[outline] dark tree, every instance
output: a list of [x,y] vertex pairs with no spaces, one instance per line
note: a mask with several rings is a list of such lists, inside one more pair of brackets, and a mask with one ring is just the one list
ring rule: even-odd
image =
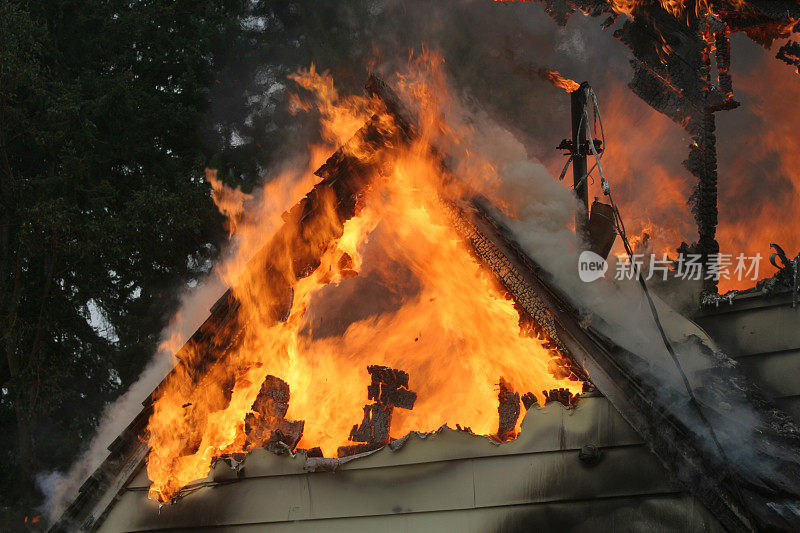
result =
[[5,363],[0,366],[0,454],[0,521],[12,528],[22,526],[23,515],[33,516],[40,498],[33,483],[36,472],[67,468],[82,444],[90,441],[103,407],[133,383],[156,348],[160,332],[173,312],[181,289],[207,272],[224,238],[222,221],[210,199],[203,168],[214,167],[228,184],[251,190],[291,148],[305,149],[313,116],[304,121],[289,115],[286,104],[289,73],[315,62],[320,70],[331,69],[346,91],[357,91],[365,78],[364,58],[372,51],[364,30],[369,13],[367,0],[296,3],[277,0],[89,0],[84,2],[0,0],[0,332]]
[[222,237],[220,221],[202,178],[208,154],[201,129],[222,43],[238,39],[243,1],[99,1],[77,2],[53,0],[46,2],[1,2],[0,9],[0,310],[4,363],[0,368],[0,417],[2,506],[6,524],[21,523],[16,513],[29,512],[36,499],[32,478],[38,470],[66,467],[82,443],[90,439],[102,407],[133,381],[156,346],[159,332],[176,303],[176,289],[206,272]]

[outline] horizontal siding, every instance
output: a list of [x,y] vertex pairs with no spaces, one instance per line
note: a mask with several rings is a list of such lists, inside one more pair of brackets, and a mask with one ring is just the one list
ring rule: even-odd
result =
[[[786,351],[752,355],[739,358],[739,362],[743,370],[759,385],[766,395],[772,398],[777,398],[796,395],[800,395],[800,348]],[[800,329],[800,315],[798,321],[798,329]]]
[[215,486],[202,488],[175,504],[160,508],[147,498],[145,490],[132,490],[124,492],[99,531],[151,531],[174,527],[195,528],[199,527],[316,520],[474,509],[513,505],[667,493],[678,491],[667,479],[657,459],[642,445],[605,449],[599,463],[590,467],[580,461],[576,450],[522,454],[331,472],[261,477],[245,477]]
[[[499,446],[488,439],[460,431],[444,430],[428,435],[412,434],[397,451],[387,448],[341,465],[336,472],[306,472],[305,455],[277,456],[260,449],[251,453],[237,473],[220,461],[205,481],[215,485],[198,489],[175,504],[161,507],[147,499],[148,482],[144,468],[133,480],[107,514],[99,531],[154,531],[165,528],[187,528],[255,524],[278,524],[297,520],[314,525],[319,520],[348,520],[354,517],[387,517],[448,512],[612,497],[621,498],[676,492],[656,458],[646,449],[638,435],[604,397],[583,398],[576,409],[567,409],[557,403],[531,409],[524,418],[520,437]],[[580,448],[590,443],[603,449],[600,463],[590,467],[578,459]]]
[[696,318],[697,322],[709,333],[716,343],[738,361],[743,372],[755,382],[768,398],[800,424],[800,308],[792,310],[789,296],[783,295],[779,297],[752,297],[729,308],[724,306]]
[[[588,397],[580,400],[577,408],[567,409],[559,403],[550,403],[543,408],[537,406],[528,411],[522,423],[522,430],[518,438],[502,445],[495,445],[490,439],[458,431],[444,431],[428,436],[412,435],[401,449],[402,453],[396,453],[386,449],[366,457],[342,465],[339,470],[361,469],[488,456],[509,455],[571,449],[575,450],[587,444],[603,447],[637,444],[644,442],[605,397]],[[256,450],[249,455],[244,467],[245,476],[267,476],[305,474],[305,457],[300,453],[294,458],[274,455],[263,450]],[[219,481],[237,476],[221,462],[214,470],[209,479]],[[150,483],[143,469],[129,484],[130,488],[147,487]],[[427,446],[432,441],[439,442],[440,446]]]
[[721,347],[734,357],[793,349],[800,349],[800,308],[793,310],[789,304],[771,306],[696,317],[696,320],[715,341]]
[[[620,531],[693,533],[722,531],[713,517],[689,496],[667,494],[558,502],[478,509],[335,519],[325,520],[201,528],[202,533],[254,533],[258,532],[281,533],[322,533],[387,532],[410,533],[430,532],[445,533],[527,533],[531,531],[594,532]],[[190,533],[198,528],[168,530],[173,533]]]

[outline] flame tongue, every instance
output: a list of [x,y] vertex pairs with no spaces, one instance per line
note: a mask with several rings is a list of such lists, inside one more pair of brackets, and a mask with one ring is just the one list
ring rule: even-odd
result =
[[[249,262],[226,302],[182,351],[183,361],[158,391],[149,427],[151,452],[148,461],[152,497],[165,502],[187,484],[207,475],[213,458],[246,450],[255,434],[252,425],[262,419],[278,428],[278,419],[304,421],[301,448],[321,447],[328,456],[347,443],[354,426],[362,417],[370,383],[367,366],[378,365],[407,371],[416,399],[412,410],[394,409],[389,434],[399,437],[412,430],[431,431],[445,423],[465,425],[477,433],[493,435],[498,431],[498,383],[502,380],[505,398],[520,399],[510,391],[532,392],[539,404],[546,402],[542,391],[563,388],[578,394],[583,383],[551,374],[553,357],[541,340],[521,335],[519,314],[492,277],[478,265],[449,222],[448,214],[437,198],[442,192],[441,162],[431,156],[429,137],[423,132],[410,145],[391,114],[379,112],[317,172],[324,179],[292,210],[261,252]],[[261,407],[273,384],[281,400],[288,398],[288,410],[270,411]],[[514,437],[519,420],[502,427],[501,441]]]
[[556,87],[560,88],[570,93],[579,89],[580,85],[579,83],[563,76],[557,71],[550,71],[546,69],[539,69],[539,76],[543,79],[550,82]]

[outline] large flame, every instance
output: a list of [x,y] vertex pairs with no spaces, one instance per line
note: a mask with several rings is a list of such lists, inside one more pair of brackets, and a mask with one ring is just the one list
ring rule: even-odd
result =
[[[400,85],[406,96],[420,103],[417,117],[420,128],[417,140],[405,147],[394,146],[395,154],[360,199],[356,215],[341,224],[332,195],[320,195],[318,205],[324,215],[301,227],[290,212],[282,229],[274,220],[274,209],[264,208],[264,201],[286,208],[286,202],[275,202],[272,194],[264,194],[257,221],[274,221],[268,224],[239,222],[235,228],[240,250],[223,269],[240,306],[235,324],[219,324],[218,329],[235,327],[235,349],[221,348],[216,360],[208,362],[208,354],[180,353],[184,361],[159,389],[149,427],[148,475],[152,481],[150,496],[164,502],[189,483],[206,476],[214,457],[245,450],[245,420],[265,378],[274,374],[287,382],[292,392],[286,419],[306,421],[300,448],[321,447],[326,456],[336,455],[336,447],[347,444],[351,426],[361,421],[369,379],[367,365],[382,365],[407,371],[418,400],[412,410],[395,410],[390,434],[397,438],[412,430],[431,431],[446,423],[467,426],[477,433],[491,435],[498,431],[498,384],[501,379],[513,390],[533,393],[542,405],[545,391],[562,387],[579,394],[583,383],[563,377],[544,341],[521,334],[519,314],[492,277],[481,268],[453,228],[441,200],[463,193],[459,186],[442,187],[441,161],[430,150],[432,143],[447,138],[457,145],[457,133],[435,117],[445,93],[434,55],[414,63],[429,72],[402,77]],[[366,99],[338,98],[330,79],[311,70],[294,77],[314,98],[293,101],[299,110],[313,103],[321,113],[328,140],[336,144],[344,141],[373,114],[382,112]],[[288,258],[271,262],[287,267],[269,275],[251,265],[258,248],[278,235],[292,243],[297,231],[320,252],[317,268],[301,277],[290,267],[297,255],[314,252],[273,246],[267,253],[285,253]],[[481,167],[486,183],[497,180],[488,164]],[[279,280],[288,280],[291,291],[281,290]],[[389,118],[378,121],[388,128],[393,127]]]

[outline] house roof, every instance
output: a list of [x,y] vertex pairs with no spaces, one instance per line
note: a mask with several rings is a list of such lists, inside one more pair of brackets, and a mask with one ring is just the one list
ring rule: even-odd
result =
[[[723,455],[712,445],[706,425],[682,389],[659,376],[661,370],[645,357],[627,349],[606,334],[602,319],[587,320],[585,309],[559,289],[553,278],[530,257],[494,210],[478,197],[461,203],[442,199],[450,211],[452,223],[478,258],[497,278],[522,310],[530,315],[554,344],[585,370],[592,382],[680,485],[689,492],[728,530],[749,530],[771,528],[778,530],[800,530],[800,496],[797,484],[800,462],[797,429],[780,412],[767,409],[757,388],[731,364],[731,359],[721,352],[702,330],[662,304],[667,329],[674,337],[680,357],[691,359],[695,378],[695,393],[710,424],[715,428],[728,455]],[[145,402],[142,412],[109,448],[110,456],[81,488],[78,496],[51,531],[98,530],[120,496],[131,480],[143,483],[141,467],[148,451],[144,438],[152,397]],[[352,216],[351,204],[361,184],[373,169],[339,149],[318,172],[324,178],[292,212],[304,217],[313,216],[315,191],[326,186],[337,192],[343,217]],[[400,142],[414,136],[413,123],[389,88],[376,78],[371,78],[366,88],[369,95],[382,100],[399,127]],[[228,292],[212,309],[209,317],[188,342],[208,343],[222,323],[235,323],[236,303]],[[366,143],[374,151],[383,150],[384,134],[370,122],[350,142]],[[404,453],[380,452],[377,457],[358,461],[404,460]],[[738,419],[723,406],[746,407],[750,418]],[[445,433],[437,437],[459,443],[465,435]],[[305,459],[282,459],[290,471]],[[515,443],[492,449],[513,454]],[[202,361],[187,359],[183,364],[202,365]],[[646,464],[649,459],[637,458],[635,464]],[[265,260],[262,252],[255,263]],[[589,483],[581,478],[575,485]],[[234,505],[217,501],[214,505]],[[680,492],[672,486],[670,494]],[[428,452],[439,453],[438,447]]]

